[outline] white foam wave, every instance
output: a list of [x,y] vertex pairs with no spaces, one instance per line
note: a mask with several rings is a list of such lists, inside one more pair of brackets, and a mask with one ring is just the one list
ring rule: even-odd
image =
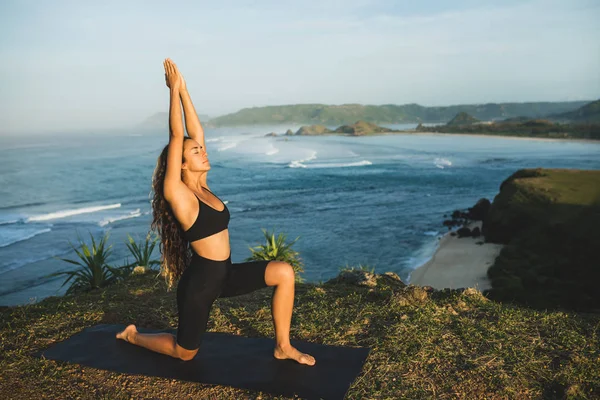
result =
[[212,138],[208,139],[205,139],[205,142],[216,142],[221,140],[221,138]]
[[443,158],[435,158],[434,162],[435,166],[441,169],[443,169],[448,166],[452,166],[452,162],[447,159]]
[[4,221],[0,221],[0,225],[5,225],[18,223],[19,222],[18,218],[17,220],[10,220]]
[[304,159],[291,161],[288,165],[288,167],[293,168],[306,168],[308,167],[302,163],[309,161],[310,161],[317,158],[317,151],[312,151],[309,156],[309,157]]
[[[299,164],[299,167],[308,168],[337,168],[352,167],[372,165],[372,162],[368,160],[361,161],[349,163],[322,163],[305,165],[303,164]],[[291,164],[290,167],[294,167]]]
[[1,237],[5,235],[0,235],[0,248],[2,247],[6,247],[12,244],[22,241],[27,240],[35,236],[51,231],[51,228],[45,228],[28,233],[23,236],[3,237]]
[[425,234],[423,235],[430,236],[435,236],[439,234],[439,231],[427,231],[423,232]]
[[233,148],[237,146],[238,142],[231,142],[219,147],[218,150],[218,151],[222,151],[227,150]]
[[117,217],[110,218],[106,218],[98,223],[98,225],[102,227],[110,223],[112,223],[118,221],[129,219],[138,217],[142,215],[139,208],[135,210],[130,212],[129,214]]
[[73,209],[60,211],[27,218],[24,222],[40,221],[44,221],[54,219],[64,218],[69,216],[96,212],[98,211],[121,207],[121,203],[111,204],[112,205],[87,207],[78,209]]

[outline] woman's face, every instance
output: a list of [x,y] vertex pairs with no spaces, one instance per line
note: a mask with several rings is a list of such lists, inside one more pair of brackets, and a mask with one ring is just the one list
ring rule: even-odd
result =
[[206,171],[210,170],[210,163],[207,156],[205,149],[196,141],[192,139],[184,140],[184,147],[183,152],[185,163],[181,166],[187,166],[187,169],[191,171]]

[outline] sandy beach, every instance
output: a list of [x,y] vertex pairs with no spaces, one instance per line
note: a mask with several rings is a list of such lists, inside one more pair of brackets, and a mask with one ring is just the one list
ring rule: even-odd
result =
[[[409,284],[421,286],[431,286],[436,289],[451,288],[463,288],[472,287],[481,291],[491,288],[487,275],[487,270],[494,262],[504,245],[498,244],[486,243],[479,245],[475,243],[483,241],[483,237],[474,238],[470,237],[458,238],[458,236],[452,236],[449,231],[441,238],[436,251],[432,258],[426,263],[414,270],[409,277]],[[482,221],[474,221],[465,226],[472,229],[478,226],[481,230]]]

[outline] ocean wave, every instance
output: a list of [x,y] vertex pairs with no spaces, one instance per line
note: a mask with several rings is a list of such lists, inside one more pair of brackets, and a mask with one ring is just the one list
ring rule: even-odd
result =
[[112,205],[87,207],[76,209],[71,209],[49,213],[27,218],[24,222],[41,221],[47,221],[45,220],[64,218],[70,216],[88,213],[92,213],[98,211],[121,207],[121,203],[111,204]]
[[102,227],[110,223],[112,223],[118,221],[129,219],[138,217],[142,215],[139,208],[133,211],[132,211],[128,214],[122,216],[116,217],[112,217],[106,218],[98,223],[98,225]]
[[16,219],[18,220],[10,220],[4,221],[0,221],[0,226],[2,225],[6,225],[18,223],[18,222],[22,220],[20,219]]
[[222,146],[221,146],[216,150],[221,151],[222,151],[230,149],[236,147],[238,144],[238,142],[231,142],[233,143],[228,143]]
[[294,168],[294,167],[311,168],[337,168],[352,167],[372,165],[372,162],[368,160],[364,160],[355,162],[347,163],[322,163],[312,164],[306,165],[299,163],[295,165],[290,164],[289,167]]
[[309,157],[304,159],[291,161],[288,165],[288,167],[293,168],[304,168],[308,167],[302,163],[313,160],[317,158],[317,151],[312,151],[309,156]]
[[[38,235],[52,231],[51,228],[45,228],[43,229],[36,230],[32,232],[31,231],[27,232],[10,232],[7,234],[12,235],[7,237],[4,234],[0,235],[0,248],[9,246],[9,245],[26,240]],[[18,235],[21,234],[22,236]]]
[[205,139],[205,142],[216,142],[221,140],[221,138],[212,138],[208,139]]
[[452,162],[447,159],[443,158],[435,158],[434,162],[435,166],[441,169],[443,169],[448,166],[452,166]]

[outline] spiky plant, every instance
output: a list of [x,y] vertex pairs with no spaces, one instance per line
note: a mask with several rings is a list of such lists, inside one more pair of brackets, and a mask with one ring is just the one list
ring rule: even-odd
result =
[[160,260],[150,260],[151,254],[159,239],[157,235],[152,239],[150,230],[146,236],[144,243],[141,240],[140,244],[136,243],[134,239],[128,234],[128,243],[126,243],[128,248],[134,257],[135,261],[134,264],[137,266],[143,266],[147,270],[154,265],[160,265]]
[[92,242],[92,249],[78,237],[81,250],[79,250],[69,241],[70,245],[79,257],[81,261],[77,261],[56,257],[52,257],[83,267],[75,270],[56,272],[46,276],[49,277],[67,275],[67,278],[61,287],[68,283],[69,281],[73,281],[66,294],[70,294],[79,291],[85,291],[106,286],[116,281],[120,274],[113,272],[116,269],[106,264],[106,260],[110,254],[112,245],[105,247],[106,240],[108,239],[109,233],[107,232],[97,245],[93,236],[90,231],[90,235]]
[[286,243],[286,234],[280,233],[275,239],[275,233],[269,233],[264,229],[260,229],[262,230],[266,240],[266,244],[257,246],[253,248],[249,247],[252,253],[253,254],[244,261],[270,260],[283,261],[291,265],[295,272],[295,282],[301,283],[306,280],[299,275],[304,271],[302,262],[298,252],[294,251],[291,247],[299,238],[298,236],[292,243]]

